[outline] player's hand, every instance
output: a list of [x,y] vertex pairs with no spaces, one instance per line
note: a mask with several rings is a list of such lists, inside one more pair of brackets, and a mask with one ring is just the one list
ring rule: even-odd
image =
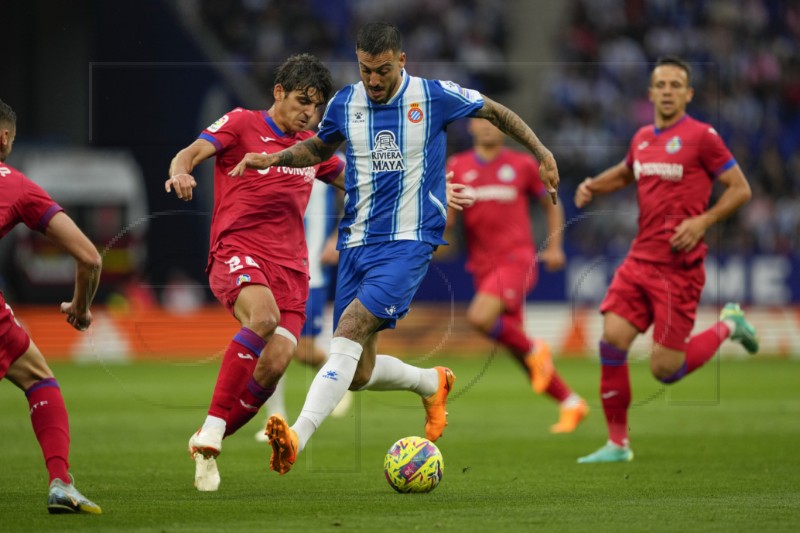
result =
[[574,198],[575,205],[579,208],[583,208],[591,202],[593,198],[593,193],[591,187],[593,179],[588,177],[577,187]]
[[266,169],[273,165],[277,162],[277,158],[272,154],[254,153],[247,153],[244,157],[228,174],[231,176],[242,176],[247,168],[262,170]]
[[339,256],[339,252],[336,247],[337,245],[337,239],[335,234],[326,240],[326,241],[320,256],[320,262],[325,265],[334,265],[338,264]]
[[78,312],[74,303],[75,302],[62,302],[60,307],[61,313],[67,315],[67,322],[76,329],[80,331],[85,331],[92,324],[92,314],[88,309],[84,312]]
[[708,227],[709,220],[707,216],[702,215],[696,217],[688,218],[684,220],[675,228],[670,240],[673,251],[682,251],[684,252],[692,250],[700,241],[703,237]]
[[557,205],[557,191],[560,181],[556,161],[552,154],[548,154],[540,163],[539,170],[540,177],[547,191],[550,195],[553,205]]
[[172,175],[165,183],[165,189],[167,193],[171,193],[173,187],[178,198],[189,202],[193,196],[193,188],[197,187],[197,182],[190,174],[184,173]]
[[454,171],[451,171],[446,174],[446,195],[448,207],[452,208],[458,211],[462,211],[464,207],[469,207],[473,205],[476,199],[472,188],[460,183],[453,184],[451,181],[454,175]]
[[553,272],[561,270],[566,266],[566,256],[564,250],[560,247],[555,246],[550,246],[541,251],[538,255],[538,260],[545,265],[545,269],[549,272]]

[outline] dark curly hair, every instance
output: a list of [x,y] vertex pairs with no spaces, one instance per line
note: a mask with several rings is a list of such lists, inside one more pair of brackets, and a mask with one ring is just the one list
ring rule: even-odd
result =
[[333,94],[333,83],[330,71],[316,56],[306,53],[292,55],[276,68],[274,83],[282,86],[287,93],[295,90],[304,92],[311,88],[315,89],[325,103]]

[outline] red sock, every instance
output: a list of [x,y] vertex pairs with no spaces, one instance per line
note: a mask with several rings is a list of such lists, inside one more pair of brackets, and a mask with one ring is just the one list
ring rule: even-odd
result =
[[549,386],[544,392],[549,396],[560,403],[568,398],[572,391],[569,386],[565,383],[555,370],[554,371]]
[[702,332],[691,337],[686,350],[685,361],[681,368],[672,375],[665,378],[661,379],[662,382],[670,384],[678,381],[695,370],[701,367],[715,355],[717,350],[724,340],[727,339],[730,333],[728,326],[720,321],[710,327]]
[[269,399],[276,389],[277,384],[269,387],[265,388],[260,385],[251,377],[242,392],[239,398],[230,411],[226,421],[226,426],[225,437],[234,433],[254,417],[258,412],[261,406]]
[[258,358],[267,342],[246,327],[242,327],[228,346],[223,358],[209,409],[208,414],[223,419],[227,419],[229,413],[256,366]]
[[601,340],[600,345],[601,373],[601,382],[600,386],[601,398],[609,434],[609,440],[618,445],[623,446],[628,445],[628,434],[627,413],[631,399],[631,392],[627,359],[627,352],[614,347]]
[[521,323],[506,316],[501,316],[497,321],[489,334],[491,338],[495,339],[509,350],[514,357],[520,362],[527,371],[527,367],[525,364],[525,357],[533,350],[533,344],[523,331]]
[[42,450],[49,474],[50,482],[57,478],[66,483],[71,483],[68,471],[69,465],[68,461],[70,438],[68,416],[58,383],[55,378],[47,378],[37,382],[25,392],[30,408],[30,417],[34,432]]

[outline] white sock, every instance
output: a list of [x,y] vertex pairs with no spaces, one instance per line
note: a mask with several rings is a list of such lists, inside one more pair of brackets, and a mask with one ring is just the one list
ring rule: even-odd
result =
[[576,407],[581,403],[582,399],[576,392],[572,392],[564,401],[560,402],[560,407],[568,408],[572,408]]
[[330,414],[348,390],[354,376],[363,349],[361,345],[344,337],[336,337],[331,340],[329,358],[317,374],[310,387],[301,413],[292,428],[298,436],[298,451],[301,451],[314,432]]
[[204,434],[209,434],[217,436],[221,439],[224,434],[226,427],[226,422],[224,419],[217,417],[208,415],[201,429]]
[[280,379],[276,386],[275,392],[272,395],[267,401],[265,406],[265,410],[267,418],[273,414],[279,414],[285,418],[286,418],[287,414],[285,402],[285,383],[286,377],[284,374]]
[[427,397],[435,393],[438,388],[438,372],[434,369],[423,369],[407,364],[392,356],[386,355],[377,355],[375,365],[370,379],[360,390],[384,391],[397,390],[413,391],[423,397]]

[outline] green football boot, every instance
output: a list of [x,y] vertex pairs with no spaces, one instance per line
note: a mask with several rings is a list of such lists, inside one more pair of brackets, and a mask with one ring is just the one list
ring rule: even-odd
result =
[[741,344],[750,354],[754,354],[758,352],[759,348],[759,341],[756,328],[745,319],[745,315],[738,303],[727,303],[723,308],[720,314],[720,321],[732,321],[736,325],[730,334],[730,339]]
[[628,462],[632,461],[634,456],[633,451],[628,447],[620,446],[608,441],[605,445],[593,453],[589,455],[580,458],[576,461],[581,464],[598,463],[605,463]]

